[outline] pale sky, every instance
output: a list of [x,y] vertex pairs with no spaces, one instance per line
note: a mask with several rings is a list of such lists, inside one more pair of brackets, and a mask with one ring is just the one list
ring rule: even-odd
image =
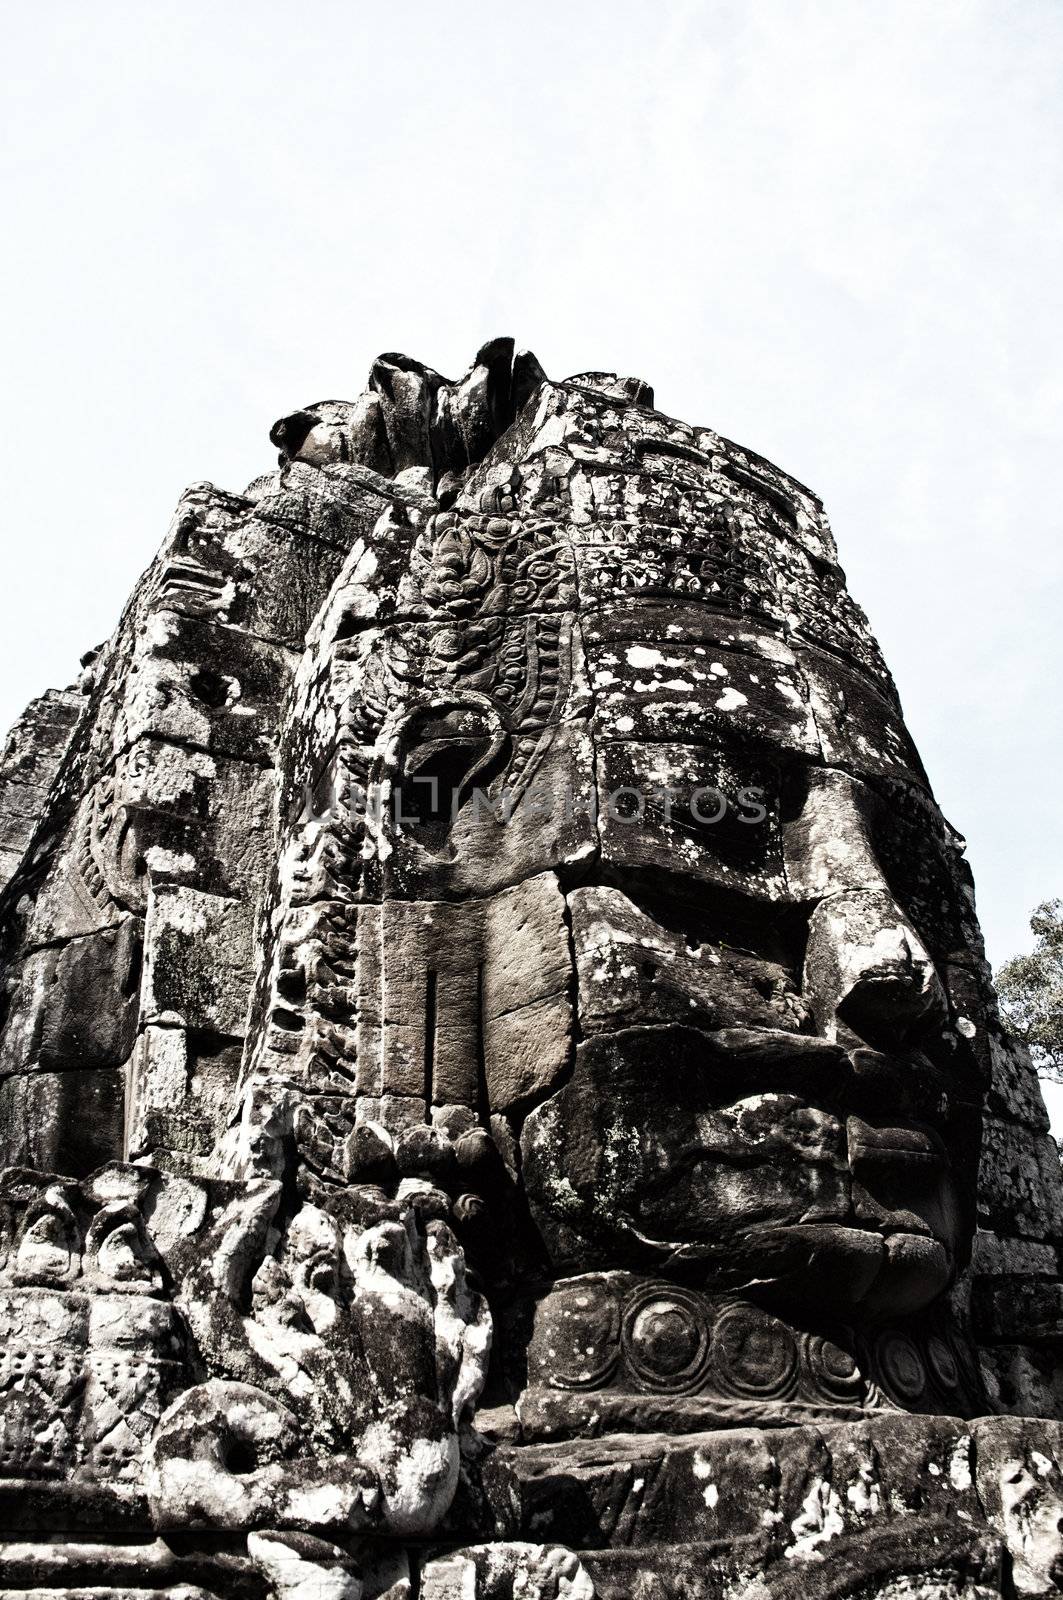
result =
[[0,720],[6,728],[29,697],[75,676],[79,654],[111,632],[132,582],[159,545],[182,486],[204,478],[237,490],[274,463],[269,424],[300,404],[359,393],[375,354],[398,348],[458,376],[485,338],[509,332],[557,377],[597,366],[648,378],[662,410],[717,429],[774,460],[824,496],[853,592],[871,615],[944,811],[968,838],[989,952],[996,962],[1026,944],[1029,908],[1063,889],[1057,789],[1063,767],[1057,699],[1063,663],[1063,513],[1057,485],[1063,429],[1063,3],[1059,0],[744,0],[541,0],[537,3],[231,3],[51,0],[5,9],[2,320],[5,559],[0,605]]

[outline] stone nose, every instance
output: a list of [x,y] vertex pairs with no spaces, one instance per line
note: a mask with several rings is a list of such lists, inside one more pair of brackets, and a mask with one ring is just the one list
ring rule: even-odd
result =
[[836,1037],[839,1023],[879,1050],[903,1047],[932,1027],[943,1025],[947,1016],[947,1000],[931,955],[887,888],[850,890],[827,898],[818,905],[811,919],[805,965],[805,995],[821,1032],[831,1038]]
[[894,896],[878,858],[876,839],[884,819],[883,801],[864,784],[843,773],[827,769],[809,774],[807,794],[798,814],[784,829],[787,878],[794,896],[816,905],[810,920],[803,993],[822,1035],[834,1040],[841,1026],[880,1050],[902,1048],[920,1034],[946,1021],[948,1008],[944,989],[927,948]]

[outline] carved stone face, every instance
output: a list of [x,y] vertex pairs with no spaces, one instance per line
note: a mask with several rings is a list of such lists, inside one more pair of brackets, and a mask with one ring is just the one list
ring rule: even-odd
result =
[[1003,1535],[1017,1591],[1042,1593],[1058,1573],[1060,1425],[1029,1418],[1059,1413],[1058,1246],[1063,1236],[1063,1183],[1031,1065],[996,1017],[960,844],[936,808],[866,619],[849,598],[821,506],[801,485],[729,441],[656,412],[645,384],[595,372],[558,384],[500,339],[455,383],[400,355],[381,357],[360,400],[314,405],[276,424],[279,468],[237,496],[196,485],[79,698],[39,701],[0,762],[0,875],[15,873],[0,903],[0,1510],[11,1500],[19,1542],[0,1549],[0,1590],[261,1593],[264,1597],[649,1595],[837,1592],[998,1592]]
[[[944,1291],[970,1243],[979,1088],[972,1058],[952,1024],[942,974],[949,930],[962,913],[949,879],[949,841],[936,813],[869,761],[823,764],[808,666],[768,634],[689,611],[681,618],[638,604],[585,624],[601,814],[601,858],[568,892],[581,1040],[571,1080],[528,1118],[523,1135],[524,1176],[535,1214],[561,1270],[625,1268],[684,1276],[705,1287],[757,1287],[777,1302],[871,1318],[918,1310]],[[892,730],[882,703],[879,727],[862,722],[881,748]]]
[[446,1122],[456,1105],[480,1120],[501,1116],[522,1147],[521,1183],[555,1275],[620,1269],[659,1274],[862,1321],[921,1310],[946,1289],[970,1245],[982,1084],[972,1038],[983,1035],[982,999],[970,972],[979,946],[957,842],[936,809],[867,624],[846,594],[822,513],[801,487],[717,439],[625,404],[619,386],[596,384],[545,403],[507,458],[479,474],[450,510],[398,523],[335,598],[333,694],[347,697],[352,770],[401,806],[362,850],[360,1053],[366,1118]]
[[1060,1423],[1058,1346],[1063,1184],[1032,1067],[996,1017],[960,844],[937,810],[866,619],[849,598],[821,506],[801,485],[729,441],[656,412],[645,384],[597,372],[551,384],[533,358],[496,339],[457,383],[399,354],[380,358],[359,401],[316,404],[276,424],[279,468],[236,496],[197,484],[80,692],[35,701],[0,764],[0,995],[0,1505],[18,1538],[0,1545],[0,1592],[261,1594],[265,1600],[448,1597],[791,1594],[1044,1593],[1059,1576]]
[[[513,740],[495,715],[442,705],[409,718],[396,778],[405,817],[386,865],[390,888],[413,902],[388,914],[404,967],[420,962],[422,985],[433,984],[434,1071],[453,1077],[434,1097],[475,1104],[475,1038],[484,1045],[490,1109],[523,1116],[523,1183],[556,1272],[626,1269],[676,1274],[717,1289],[775,1285],[774,1299],[869,1318],[920,1310],[947,1287],[970,1242],[980,1087],[966,1037],[983,1023],[968,994],[959,1030],[943,982],[965,909],[955,889],[955,853],[938,814],[907,777],[885,776],[869,761],[824,765],[808,671],[776,638],[708,613],[681,618],[646,603],[584,619],[582,631],[591,708],[585,718],[547,730],[532,785],[506,823],[475,797],[498,800],[513,765]],[[903,727],[880,702],[852,740],[903,741]],[[418,1057],[409,1087],[419,1090],[425,1061]],[[490,937],[473,931],[489,906]],[[575,999],[573,1044],[564,996]]]

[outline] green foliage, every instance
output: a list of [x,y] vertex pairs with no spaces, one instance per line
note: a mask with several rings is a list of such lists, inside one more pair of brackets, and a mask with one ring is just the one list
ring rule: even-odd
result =
[[1028,1044],[1039,1074],[1049,1080],[1063,1083],[1063,900],[1057,899],[1038,905],[1031,918],[1030,924],[1036,943],[1030,954],[1013,957],[1000,968],[996,980],[1004,1016],[1012,1032]]

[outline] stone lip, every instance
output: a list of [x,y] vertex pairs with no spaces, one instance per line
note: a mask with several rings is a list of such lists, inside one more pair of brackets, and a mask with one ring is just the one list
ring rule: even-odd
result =
[[[939,1130],[883,1116],[884,1073],[901,1070],[881,1057],[872,1084],[840,1047],[797,1034],[768,1036],[759,1060],[755,1031],[731,1030],[729,1037],[666,1027],[624,1030],[579,1044],[574,1075],[555,1097],[530,1114],[523,1134],[525,1182],[560,1266],[632,1264],[682,1274],[687,1283],[758,1282],[779,1301],[824,1306],[865,1321],[918,1311],[943,1292],[968,1247],[962,1208],[955,1195],[969,1155],[950,1163],[944,1140],[960,1150],[971,1131],[970,1109],[953,1099],[953,1120]],[[853,1101],[875,1116],[876,1127],[854,1114]],[[666,1070],[670,1091],[663,1097],[656,1087]]]

